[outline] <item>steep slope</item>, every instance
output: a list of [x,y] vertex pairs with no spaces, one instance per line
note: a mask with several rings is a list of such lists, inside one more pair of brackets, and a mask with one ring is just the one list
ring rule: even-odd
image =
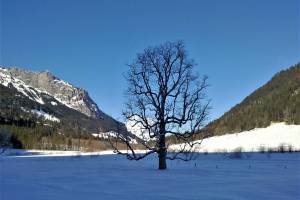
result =
[[[252,130],[218,136],[214,136],[197,141],[200,145],[195,145],[195,150],[198,152],[236,152],[240,151],[251,152],[280,151],[278,152],[289,151],[300,151],[300,125],[288,125],[284,123],[274,123],[269,126],[265,128],[257,128]],[[169,148],[173,150],[180,149],[181,144],[173,145]]]
[[89,97],[88,93],[84,89],[78,88],[56,77],[49,72],[45,71],[46,72],[33,72],[17,68],[9,68],[4,71],[8,75],[6,76],[11,76],[24,82],[23,86],[24,85],[28,85],[36,89],[40,90],[40,92],[48,93],[61,103],[86,115],[90,117],[99,119],[103,117],[104,113],[100,111],[98,107],[94,101]]
[[285,122],[289,124],[300,124],[300,62],[298,64],[278,73],[266,84],[252,93],[252,94],[247,97],[239,104],[235,106],[221,117],[207,125],[206,129],[210,135],[220,135],[239,132],[246,131],[256,128],[268,127],[273,122]]
[[37,119],[43,118],[43,120],[54,121],[59,124],[55,126],[64,127],[68,127],[75,132],[74,129],[79,127],[87,133],[114,131],[116,130],[120,123],[115,120],[101,111],[85,90],[75,87],[57,78],[48,72],[32,72],[16,68],[2,68],[0,70],[0,122],[6,123],[15,121],[15,126],[19,119],[23,121],[26,119],[35,123],[39,122]]

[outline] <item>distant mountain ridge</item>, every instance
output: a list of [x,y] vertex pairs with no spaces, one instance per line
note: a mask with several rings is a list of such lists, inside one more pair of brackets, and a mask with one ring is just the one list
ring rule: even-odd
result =
[[[92,133],[113,131],[117,130],[120,123],[100,110],[95,102],[90,97],[86,90],[76,87],[56,77],[49,72],[35,72],[14,67],[0,67],[0,116],[5,120],[12,118],[22,118],[30,112],[40,115],[43,114],[45,119],[59,119],[61,123],[66,124],[71,128],[75,126],[79,126],[87,133]],[[13,115],[9,114],[13,108],[14,112],[17,112]]]
[[273,122],[285,122],[289,124],[300,124],[300,63],[278,73],[268,82],[263,86],[256,90],[242,101],[231,109],[218,119],[213,121],[206,126],[205,130],[211,135],[221,135],[231,133],[236,133],[250,130],[256,128],[261,128],[269,126]]
[[48,71],[36,72],[25,70],[18,68],[0,68],[0,72],[4,73],[22,81],[27,85],[39,90],[40,94],[42,92],[50,94],[52,96],[61,103],[86,115],[93,118],[98,118],[98,119],[102,118],[104,113],[100,111],[97,105],[90,97],[87,91],[83,89],[74,86],[56,77],[49,72]]

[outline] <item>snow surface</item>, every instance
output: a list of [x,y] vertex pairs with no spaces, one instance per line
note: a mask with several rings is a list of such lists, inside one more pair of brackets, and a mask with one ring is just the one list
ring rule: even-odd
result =
[[[111,155],[116,154],[111,150],[95,152],[89,152],[73,151],[69,151],[49,150],[39,150],[33,149],[33,150],[13,149],[6,149],[0,156],[4,156],[23,157],[56,157],[73,156],[77,156],[79,155],[84,156],[103,155]],[[142,151],[138,151],[141,153],[142,153]]]
[[168,163],[169,170],[163,171],[157,170],[157,157],[155,156],[136,162],[127,160],[123,157],[115,155],[59,157],[0,157],[0,200],[6,200],[32,199],[37,200],[80,200],[84,199],[125,200],[135,199],[152,200],[168,199],[181,200],[215,199],[258,200],[262,199],[283,200],[293,200],[300,199],[300,175],[299,171],[300,163],[300,153],[268,154],[248,153],[241,159],[230,159],[228,154],[199,154],[198,159],[191,162],[173,161]]
[[60,122],[60,119],[59,119],[54,116],[47,113],[42,110],[37,110],[33,109],[35,110],[31,110],[31,112],[36,114],[40,117],[44,118],[44,119],[56,122]]
[[[196,151],[201,152],[230,152],[235,151],[240,147],[242,151],[251,152],[261,151],[263,149],[267,151],[269,149],[275,149],[282,145],[286,148],[290,147],[294,150],[300,150],[300,125],[287,125],[284,123],[272,123],[269,127],[265,128],[259,128],[239,133],[212,137],[205,139],[203,139],[201,145],[196,146]],[[180,145],[173,145],[169,147],[176,150],[180,148]],[[201,142],[200,140],[196,142]]]
[[59,79],[55,79],[54,82],[61,84],[65,86],[73,88],[73,86],[69,83],[65,81]]
[[[80,109],[82,107],[89,107],[85,101],[84,100],[83,96],[73,96],[72,98],[68,99],[65,98],[65,94],[61,93],[57,93],[55,94],[49,94],[52,96],[59,102],[64,105],[72,109],[82,112]],[[79,88],[77,88],[71,84],[63,80],[59,79],[55,79],[54,82],[56,84],[61,87],[62,87],[66,88],[64,89],[70,91],[74,94],[76,94],[78,89]],[[92,106],[93,110],[98,111],[98,107],[97,106],[93,104]]]
[[91,134],[96,138],[100,138],[107,139],[111,137],[112,137],[116,138],[118,134],[117,133],[113,131],[108,131],[110,132],[96,133]]
[[51,101],[51,105],[56,106],[57,104],[57,102]]

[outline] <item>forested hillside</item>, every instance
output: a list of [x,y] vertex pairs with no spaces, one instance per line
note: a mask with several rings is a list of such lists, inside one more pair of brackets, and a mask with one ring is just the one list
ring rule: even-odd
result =
[[260,127],[267,127],[273,122],[285,122],[289,124],[300,124],[300,63],[276,74],[270,81],[247,97],[239,104],[235,106],[218,119],[208,124],[206,128],[210,134],[217,135],[222,135],[222,134],[239,132],[249,130]]
[[[73,86],[57,78],[48,72],[32,72],[16,68],[4,68],[0,67],[0,135],[4,132],[11,136],[11,145],[16,148],[37,149],[57,149],[61,150],[92,149],[107,148],[107,142],[103,141],[100,143],[98,138],[93,137],[92,133],[105,133],[111,131],[117,131],[120,127],[124,127],[124,125],[101,111],[85,90]],[[97,142],[97,147],[93,144]],[[34,83],[36,87],[33,87]]]

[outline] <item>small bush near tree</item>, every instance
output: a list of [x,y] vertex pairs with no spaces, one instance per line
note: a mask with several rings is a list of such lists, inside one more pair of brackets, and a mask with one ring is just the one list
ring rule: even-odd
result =
[[295,152],[294,151],[294,147],[292,145],[288,145],[287,149],[289,153]]
[[284,144],[280,144],[278,148],[278,152],[283,153],[285,153],[286,149]]
[[234,159],[242,159],[243,158],[242,149],[243,151],[242,147],[240,147],[236,148],[231,154],[230,152],[229,158]]
[[265,153],[266,151],[266,147],[263,145],[261,145],[258,150],[259,150],[260,153]]
[[0,129],[0,153],[3,153],[4,152],[6,148],[8,148],[12,146],[11,141],[11,135],[8,131],[4,129]]

